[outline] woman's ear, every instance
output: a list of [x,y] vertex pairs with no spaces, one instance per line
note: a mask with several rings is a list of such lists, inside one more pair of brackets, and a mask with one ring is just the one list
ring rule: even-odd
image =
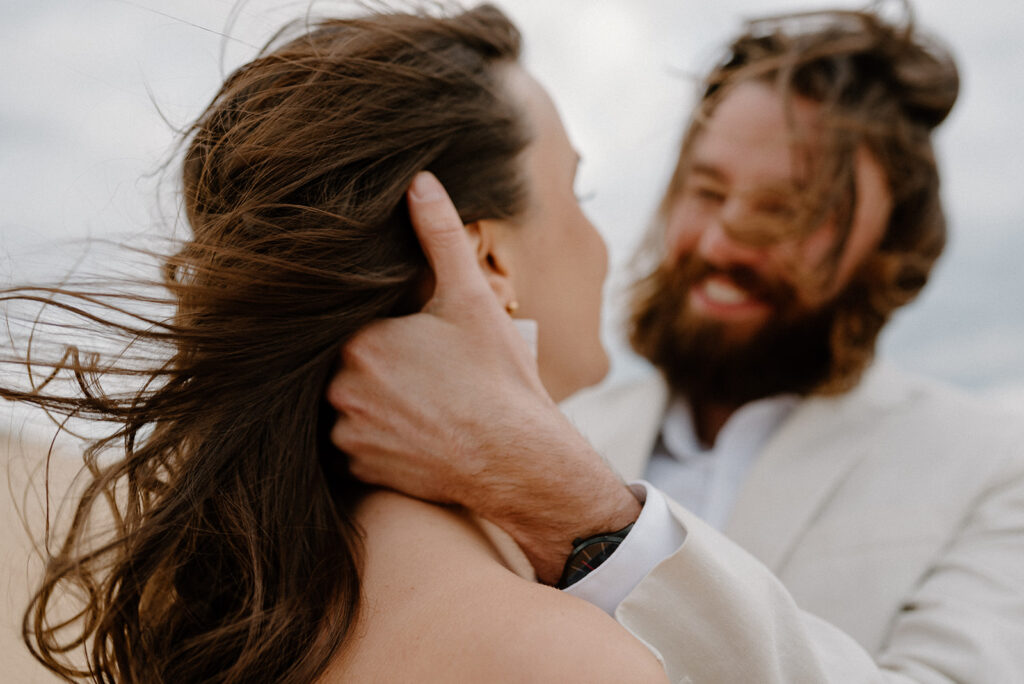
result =
[[502,221],[486,219],[467,224],[466,229],[475,246],[478,263],[500,304],[507,309],[517,302],[513,278],[515,270],[513,251],[509,242],[510,230]]

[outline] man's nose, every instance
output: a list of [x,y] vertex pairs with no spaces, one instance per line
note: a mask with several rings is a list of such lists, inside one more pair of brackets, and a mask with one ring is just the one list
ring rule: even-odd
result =
[[742,234],[731,224],[728,216],[721,216],[709,224],[700,236],[697,245],[697,253],[703,260],[712,265],[722,267],[741,265],[754,268],[760,265],[766,258],[765,246],[756,246],[737,237]]

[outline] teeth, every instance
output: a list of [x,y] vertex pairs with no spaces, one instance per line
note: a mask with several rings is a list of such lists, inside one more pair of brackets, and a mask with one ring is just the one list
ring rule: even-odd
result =
[[746,291],[739,288],[727,281],[719,279],[708,279],[704,284],[704,291],[706,296],[713,301],[724,304],[738,304],[747,301],[749,297]]

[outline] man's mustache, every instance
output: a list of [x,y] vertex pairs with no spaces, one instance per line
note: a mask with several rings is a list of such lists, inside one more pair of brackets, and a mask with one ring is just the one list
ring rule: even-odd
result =
[[672,292],[678,297],[684,297],[689,289],[710,277],[715,276],[727,279],[756,299],[768,304],[779,310],[786,310],[796,302],[798,298],[796,290],[793,284],[777,279],[768,279],[752,268],[742,265],[723,267],[712,265],[694,254],[670,264],[662,264],[656,277],[660,290]]

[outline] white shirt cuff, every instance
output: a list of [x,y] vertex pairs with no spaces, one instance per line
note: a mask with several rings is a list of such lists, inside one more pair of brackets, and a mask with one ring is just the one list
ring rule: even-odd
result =
[[631,490],[643,504],[640,515],[625,539],[607,560],[581,580],[565,589],[566,593],[588,601],[613,616],[618,605],[647,575],[654,567],[681,547],[687,532],[671,513],[661,492],[645,481],[630,482]]

